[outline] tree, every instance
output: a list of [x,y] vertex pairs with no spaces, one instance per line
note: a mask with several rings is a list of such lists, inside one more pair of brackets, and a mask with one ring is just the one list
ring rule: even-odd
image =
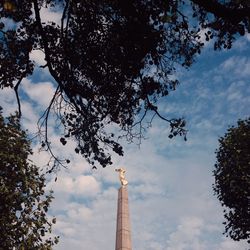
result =
[[247,239],[250,244],[250,150],[250,118],[238,121],[238,126],[229,128],[224,136],[219,139],[219,148],[216,152],[217,160],[214,171],[215,181],[213,188],[221,204],[225,207],[224,216],[226,220],[225,225],[225,234],[235,240]]
[[58,242],[58,237],[52,238],[47,236],[47,232],[51,232],[52,223],[55,223],[55,217],[50,222],[46,216],[47,211],[52,199],[52,193],[46,194],[44,190],[45,186],[45,179],[44,175],[39,173],[39,169],[27,158],[31,153],[30,145],[25,132],[21,130],[19,119],[13,115],[4,120],[0,109],[0,198],[0,241],[1,249],[18,249],[22,250],[26,249],[49,250],[52,246]]
[[[129,141],[142,138],[146,117],[150,116],[149,121],[158,116],[170,124],[171,131],[169,137],[171,138],[177,135],[186,136],[185,120],[177,118],[165,118],[159,112],[157,106],[157,100],[168,95],[169,91],[175,90],[179,80],[172,78],[178,64],[187,68],[194,62],[196,54],[200,53],[204,43],[200,36],[203,31],[205,40],[215,39],[213,49],[218,50],[223,48],[230,49],[234,40],[249,31],[250,6],[249,1],[243,0],[192,0],[186,1],[180,0],[160,1],[130,0],[126,1],[114,0],[93,1],[83,0],[72,1],[68,0],[22,0],[6,0],[0,2],[0,58],[1,62],[0,75],[0,88],[10,87],[15,90],[19,107],[19,116],[21,112],[18,92],[22,79],[32,75],[35,65],[30,59],[30,51],[35,50],[40,50],[44,53],[46,64],[41,67],[48,69],[57,86],[54,96],[43,117],[40,121],[40,125],[45,127],[44,139],[42,145],[53,154],[47,134],[47,122],[53,106],[57,111],[57,115],[65,128],[65,132],[60,142],[65,145],[69,136],[77,141],[76,153],[81,153],[93,166],[97,163],[104,167],[112,163],[109,151],[110,149],[122,156],[123,151],[118,139],[120,135],[108,132],[106,128],[112,125],[118,126]],[[48,8],[61,12],[61,23],[41,21],[41,8]],[[6,20],[12,20],[17,23],[10,28],[6,24]]]

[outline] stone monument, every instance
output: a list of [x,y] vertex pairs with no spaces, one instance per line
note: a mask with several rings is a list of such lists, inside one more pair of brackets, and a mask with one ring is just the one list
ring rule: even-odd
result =
[[129,215],[128,197],[128,193],[127,188],[128,182],[125,178],[125,169],[121,168],[117,169],[114,170],[118,172],[119,172],[119,176],[121,184],[121,186],[118,191],[118,196],[117,215],[116,236],[116,243],[115,250],[132,250],[131,237],[131,231]]

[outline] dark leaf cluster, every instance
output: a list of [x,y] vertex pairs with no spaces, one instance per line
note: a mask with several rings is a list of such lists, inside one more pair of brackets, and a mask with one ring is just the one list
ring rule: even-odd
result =
[[[48,70],[58,87],[44,116],[46,121],[42,124],[46,127],[50,112],[53,107],[57,108],[59,117],[65,127],[64,139],[60,142],[65,145],[67,137],[74,138],[77,142],[76,152],[80,153],[90,162],[98,162],[104,167],[112,162],[107,149],[111,149],[121,155],[122,151],[121,147],[111,134],[105,132],[105,128],[113,124],[120,127],[123,132],[130,134],[130,139],[136,134],[134,129],[139,126],[141,131],[142,122],[148,112],[164,119],[157,110],[157,100],[168,95],[170,91],[175,90],[178,82],[173,76],[177,64],[187,68],[194,62],[196,54],[200,53],[204,43],[201,32],[205,31],[205,41],[215,39],[215,49],[230,48],[234,39],[239,35],[249,32],[249,6],[248,1],[238,0],[225,1],[207,0],[191,0],[187,1],[179,0],[161,1],[129,0],[125,1],[113,0],[94,1],[80,0],[38,0],[8,1],[0,2],[0,88],[13,87],[19,101],[18,88],[23,78],[32,75],[35,63],[30,60],[30,51],[39,50],[43,51],[46,63],[42,67]],[[60,23],[42,21],[41,8],[56,9],[61,15]],[[177,118],[165,119],[174,129],[170,136],[187,134],[182,122],[178,122]],[[6,20],[13,20],[16,24],[11,28],[6,27]],[[50,148],[48,139],[46,134],[44,142]],[[19,115],[21,110],[19,105]]]
[[235,240],[248,239],[250,244],[250,118],[244,120],[239,120],[237,126],[229,128],[226,134],[219,139],[219,148],[216,152],[217,160],[214,171],[215,181],[213,188],[218,198],[225,209],[224,211],[225,223],[225,234]]

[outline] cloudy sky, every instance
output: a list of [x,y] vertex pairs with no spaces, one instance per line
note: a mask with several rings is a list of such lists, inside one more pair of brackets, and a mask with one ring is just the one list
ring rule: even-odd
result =
[[[57,222],[54,228],[54,234],[62,237],[55,250],[82,249],[87,250],[114,249],[115,243],[117,192],[120,185],[117,174],[113,169],[122,166],[127,169],[130,213],[131,220],[133,249],[138,250],[243,250],[248,249],[246,242],[235,242],[223,236],[223,219],[222,208],[217,199],[213,195],[212,185],[214,181],[212,173],[215,160],[214,152],[218,145],[218,136],[223,136],[229,126],[235,124],[239,118],[243,119],[249,116],[250,98],[250,35],[238,40],[231,51],[214,52],[209,43],[189,71],[179,69],[176,76],[180,79],[181,85],[165,99],[160,101],[159,110],[168,117],[186,117],[188,132],[187,143],[182,138],[168,139],[169,127],[162,121],[156,119],[146,135],[147,139],[139,146],[125,143],[125,157],[114,156],[113,166],[103,169],[92,170],[85,160],[73,153],[74,142],[70,142],[64,148],[58,140],[59,136],[51,126],[50,137],[53,142],[55,152],[61,153],[72,160],[68,169],[61,169],[57,175],[57,183],[53,179],[48,182],[48,189],[52,188],[55,192],[55,197],[50,210],[50,216],[56,216]],[[22,85],[22,97],[23,126],[33,133],[37,131],[36,123],[41,113],[47,106],[55,88],[47,73],[37,70],[33,78],[25,79]],[[15,96],[12,90],[0,90],[0,104],[4,109],[5,114],[12,112],[17,108]],[[34,145],[35,154],[33,159],[36,164],[42,167],[47,164],[48,156],[44,153],[38,153],[38,145]],[[42,52],[34,51],[31,56],[40,66],[43,62],[43,56]],[[50,13],[43,13],[56,20],[59,16]]]

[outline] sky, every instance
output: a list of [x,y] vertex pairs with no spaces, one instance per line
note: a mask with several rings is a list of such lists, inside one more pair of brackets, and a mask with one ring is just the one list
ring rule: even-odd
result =
[[[207,44],[201,55],[197,57],[196,62],[189,70],[180,69],[175,73],[181,83],[176,90],[163,100],[159,101],[159,112],[168,117],[184,117],[187,122],[188,133],[186,142],[181,138],[168,139],[169,129],[167,124],[160,120],[155,119],[140,147],[135,144],[124,144],[124,157],[113,156],[113,165],[104,169],[92,170],[83,158],[74,154],[74,142],[69,142],[64,148],[59,141],[60,136],[56,131],[51,120],[49,134],[53,144],[54,152],[70,158],[71,162],[68,169],[61,169],[57,174],[57,182],[54,177],[47,181],[47,189],[53,189],[55,198],[52,203],[48,215],[57,217],[57,222],[53,228],[53,233],[60,236],[60,241],[54,250],[82,249],[86,250],[115,249],[116,216],[118,189],[120,185],[117,172],[113,170],[118,167],[123,167],[127,170],[126,177],[128,181],[129,202],[133,250],[246,250],[250,248],[245,241],[235,242],[223,236],[223,209],[213,193],[212,187],[214,180],[212,171],[216,160],[214,152],[218,146],[218,138],[224,135],[228,127],[235,124],[239,118],[243,119],[249,117],[250,97],[250,35],[237,40],[230,51],[213,52],[211,44]],[[28,79],[24,79],[21,88],[22,121],[23,127],[28,129],[31,134],[37,131],[36,123],[52,97],[55,87],[47,72],[37,69],[33,77]],[[4,109],[5,116],[17,109],[17,105],[14,93],[11,89],[0,90],[0,104]],[[38,166],[42,167],[46,165],[49,156],[44,152],[39,153],[39,145],[35,144],[32,159]],[[33,51],[31,57],[38,65],[42,65],[44,61],[42,52]],[[43,18],[57,20],[58,14],[44,11]]]

